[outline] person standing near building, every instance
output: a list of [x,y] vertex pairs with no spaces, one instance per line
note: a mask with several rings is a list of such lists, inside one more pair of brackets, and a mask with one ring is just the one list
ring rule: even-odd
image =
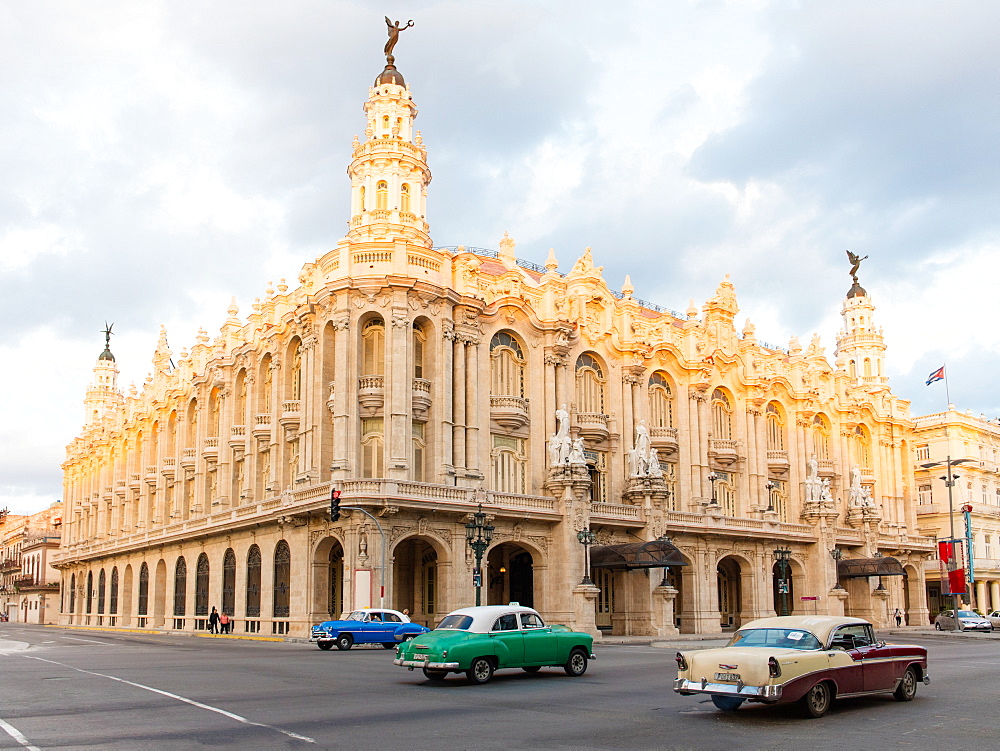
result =
[[220,617],[216,607],[213,607],[208,622],[209,629],[208,629],[210,633],[218,633]]
[[224,611],[219,617],[220,630],[222,634],[229,634],[230,632],[231,621],[228,615]]
[[896,608],[893,616],[895,620],[897,628],[901,626],[903,619],[903,614],[899,608]]

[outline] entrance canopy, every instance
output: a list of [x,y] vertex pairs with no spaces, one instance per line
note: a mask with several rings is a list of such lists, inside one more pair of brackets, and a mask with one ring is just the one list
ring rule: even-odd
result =
[[659,568],[688,565],[684,560],[680,551],[670,542],[659,540],[646,542],[593,547],[591,553],[591,567],[624,570],[647,568]]
[[838,578],[844,579],[877,576],[904,576],[905,573],[899,561],[893,557],[872,558],[841,559],[838,563]]

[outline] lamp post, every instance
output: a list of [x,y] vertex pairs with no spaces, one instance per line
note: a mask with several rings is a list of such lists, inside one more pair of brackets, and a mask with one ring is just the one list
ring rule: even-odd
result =
[[714,472],[710,472],[707,479],[711,482],[711,505],[717,505],[715,483],[720,479],[719,475]]
[[784,616],[790,615],[788,599],[789,593],[788,574],[790,566],[789,561],[791,554],[790,550],[778,548],[773,551],[773,555],[778,567],[779,580],[778,581],[778,590],[780,605],[780,611],[779,615]]
[[[954,552],[955,533],[954,524],[953,495],[953,487],[959,476],[952,474],[952,467],[959,464],[970,460],[965,458],[952,460],[950,453],[943,464],[946,468],[946,475],[940,479],[944,480],[948,493],[949,520],[950,530],[950,543],[952,552],[948,564],[948,572],[955,570],[957,561]],[[953,615],[953,630],[960,631],[960,623],[958,619],[958,614],[962,596],[958,593],[952,593]],[[922,464],[921,468],[930,469],[942,466],[942,462],[938,461]]]
[[843,551],[836,547],[830,550],[830,554],[835,562],[835,568],[837,575],[836,583],[833,589],[842,590],[843,588],[839,581],[839,566],[837,565],[843,556]]
[[585,562],[584,575],[581,581],[581,585],[586,585],[593,586],[593,582],[589,575],[590,568],[589,557],[589,547],[596,543],[596,536],[590,529],[585,529],[577,532],[577,540],[584,546],[585,554]]
[[[663,587],[670,586],[668,575],[669,568],[665,566],[663,569],[663,577],[661,582],[659,586]],[[668,535],[664,534],[657,538],[657,541],[673,545],[672,540]]]
[[768,497],[768,505],[766,511],[768,512],[772,512],[775,510],[773,504],[773,492],[777,486],[775,483],[769,480],[764,487],[767,489]]
[[[885,591],[886,588],[884,586],[881,574],[878,577],[878,584],[875,591]],[[883,557],[881,551],[876,551],[873,556],[877,559]]]
[[482,505],[478,504],[477,512],[472,515],[472,520],[465,525],[467,545],[471,548],[475,556],[476,564],[473,574],[473,582],[476,589],[476,605],[481,606],[482,571],[481,566],[483,556],[490,543],[495,527],[486,523],[487,517],[482,510]]

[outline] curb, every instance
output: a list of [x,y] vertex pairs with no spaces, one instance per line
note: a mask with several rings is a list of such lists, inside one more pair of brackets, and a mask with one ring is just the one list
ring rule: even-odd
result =
[[167,636],[181,636],[185,637],[270,642],[308,643],[308,639],[297,637],[275,637],[229,634],[219,634],[157,629],[118,628],[106,627],[47,624],[45,628],[54,628],[74,631],[124,633]]

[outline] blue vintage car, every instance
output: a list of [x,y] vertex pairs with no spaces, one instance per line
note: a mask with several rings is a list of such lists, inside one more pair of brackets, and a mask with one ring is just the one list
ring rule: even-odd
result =
[[335,644],[339,650],[348,650],[355,644],[382,644],[385,649],[392,649],[398,644],[431,630],[424,626],[411,622],[408,616],[396,610],[378,609],[366,609],[352,612],[346,619],[323,622],[313,627],[310,641],[316,643],[321,650],[330,650]]

